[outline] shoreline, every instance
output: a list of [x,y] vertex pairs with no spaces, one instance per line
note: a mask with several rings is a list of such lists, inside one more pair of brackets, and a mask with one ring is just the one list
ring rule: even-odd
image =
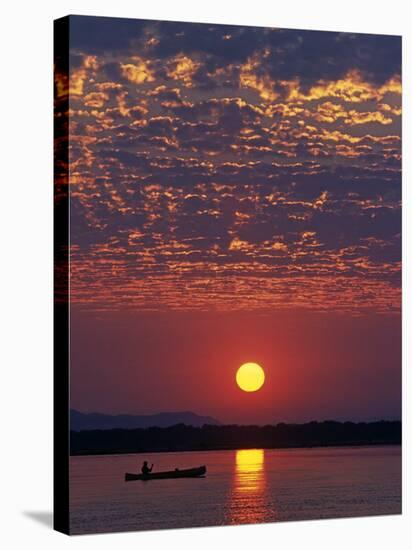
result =
[[300,450],[334,448],[351,448],[374,447],[382,446],[387,447],[391,446],[398,447],[402,447],[402,441],[370,441],[358,442],[336,443],[328,443],[312,445],[300,445],[256,446],[225,446],[202,448],[196,448],[174,449],[167,448],[161,449],[148,449],[140,450],[130,449],[122,450],[118,449],[111,451],[103,450],[90,451],[70,453],[69,457],[104,456],[108,456],[134,454],[154,454],[167,453],[171,454],[187,452],[217,452],[221,451],[258,449],[269,450]]

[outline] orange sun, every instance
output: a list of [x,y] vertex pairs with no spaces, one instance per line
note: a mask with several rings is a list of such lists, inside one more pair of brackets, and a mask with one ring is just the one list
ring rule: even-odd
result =
[[236,381],[240,389],[247,392],[254,392],[258,390],[263,386],[265,379],[265,375],[264,371],[260,365],[252,362],[244,363],[237,371],[236,376]]

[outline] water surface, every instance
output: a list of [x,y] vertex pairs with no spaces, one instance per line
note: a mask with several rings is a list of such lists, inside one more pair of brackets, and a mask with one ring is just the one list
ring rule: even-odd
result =
[[[70,457],[70,488],[71,530],[73,534],[220,525],[363,516],[401,513],[401,447],[397,446],[266,450],[261,449],[173,453],[115,455]],[[207,477],[198,479],[179,479],[124,482],[124,472],[139,472],[143,459],[155,464],[155,471],[207,465]]]

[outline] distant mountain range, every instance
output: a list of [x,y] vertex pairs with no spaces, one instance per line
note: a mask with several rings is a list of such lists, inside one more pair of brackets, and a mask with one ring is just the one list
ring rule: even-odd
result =
[[201,416],[189,411],[179,412],[163,412],[151,415],[130,415],[126,414],[112,415],[97,413],[85,413],[72,409],[70,411],[70,429],[73,431],[92,430],[127,429],[158,427],[164,428],[179,424],[184,424],[188,426],[200,427],[204,425],[222,425],[219,421],[211,417]]

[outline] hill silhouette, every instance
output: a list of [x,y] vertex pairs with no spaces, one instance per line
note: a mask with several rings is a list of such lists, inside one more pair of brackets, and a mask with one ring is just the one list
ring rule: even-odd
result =
[[217,425],[207,425],[197,427],[180,424],[168,427],[155,427],[126,430],[122,429],[72,431],[70,441],[71,455],[163,452],[180,451],[213,450],[255,448],[273,448],[391,444],[400,444],[402,428],[400,421],[383,421],[364,423],[325,421],[300,424],[281,424],[263,426]]
[[167,427],[180,424],[199,427],[205,424],[212,425],[220,425],[219,421],[211,417],[199,415],[190,411],[176,412],[163,412],[151,415],[130,415],[126,414],[112,415],[97,413],[84,413],[71,408],[70,413],[70,429],[74,431],[91,430],[132,429],[140,428],[159,427]]

